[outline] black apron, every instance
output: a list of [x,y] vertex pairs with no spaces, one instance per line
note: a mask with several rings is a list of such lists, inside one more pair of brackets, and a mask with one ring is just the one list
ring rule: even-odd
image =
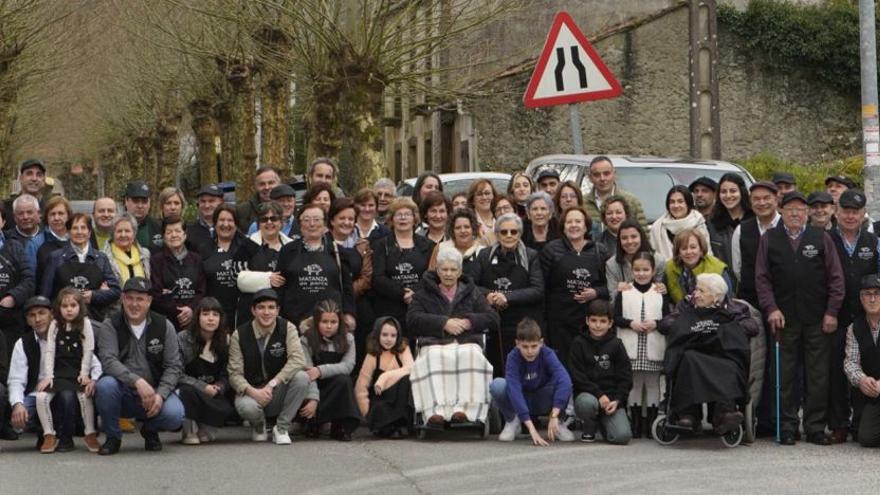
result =
[[[586,326],[587,304],[581,304],[573,299],[573,295],[586,288],[592,287],[592,282],[596,274],[591,273],[585,266],[591,261],[589,256],[578,256],[575,252],[567,251],[565,255],[561,257],[546,276],[551,285],[548,289],[546,308],[548,336],[551,345],[565,361],[569,353],[571,342],[579,333],[583,332]],[[596,249],[594,244],[587,249]]]
[[76,379],[79,377],[83,353],[81,337],[78,332],[60,331],[56,334],[55,345],[55,358],[53,374],[54,375],[52,391],[57,393],[64,390],[79,391],[81,388]]
[[[217,427],[223,427],[226,421],[235,414],[234,406],[221,392],[212,397],[202,390],[186,384],[180,384],[180,400],[184,405],[186,417],[194,421]],[[199,355],[190,361],[185,367],[185,373],[202,381],[209,385],[218,382],[226,365],[225,360],[218,358],[212,363],[204,359]]]
[[[389,263],[385,270],[390,279],[401,284],[403,289],[409,288],[415,292],[418,291],[422,275],[428,270],[429,258],[423,257],[416,247],[405,249],[400,249],[397,254],[397,262],[393,265]],[[403,335],[407,334],[405,324],[408,307],[401,299],[394,300],[387,297],[382,297],[380,306],[375,306],[375,315],[380,316],[394,316],[402,326]]]
[[[350,375],[337,375],[329,378],[319,378],[317,382],[320,395],[316,416],[320,422],[338,422],[342,421],[359,422],[361,416],[356,404]],[[319,351],[314,359],[314,366],[339,363],[343,359],[343,354],[335,351]]]
[[292,262],[283,267],[286,278],[285,294],[282,309],[282,315],[299,327],[302,320],[310,316],[315,305],[322,300],[331,299],[336,301],[341,307],[342,303],[339,268],[335,254],[326,252],[322,249],[317,251],[309,251],[304,249],[292,258]]
[[[8,356],[0,356],[0,359],[9,359],[13,350],[14,346],[18,339],[24,335],[25,327],[24,316],[22,308],[24,303],[16,300],[16,306],[12,308],[0,307],[0,330],[5,337]],[[0,251],[0,299],[8,295],[10,291],[20,284],[21,273],[12,256],[6,256],[5,249]]]
[[[391,387],[383,391],[381,395],[375,395],[374,385],[381,374],[387,371],[379,368],[379,360],[377,356],[377,365],[372,375],[368,389],[369,401],[369,409],[366,421],[371,432],[390,434],[389,428],[405,428],[412,424],[413,411],[411,385],[408,376],[404,376]],[[394,356],[399,367],[402,367],[402,363],[398,355]]]
[[237,277],[239,270],[232,252],[213,252],[205,259],[202,264],[206,279],[206,294],[216,298],[227,313],[229,327],[233,328],[237,327],[234,311],[230,310],[237,307],[240,293],[237,287]]
[[673,411],[680,411],[694,405],[719,401],[730,402],[742,399],[746,396],[750,354],[749,338],[739,324],[723,310],[708,308],[689,308],[678,316],[667,338],[667,347],[664,362],[664,373],[671,378],[671,403]]
[[[103,273],[101,269],[97,264],[87,263],[81,263],[76,259],[69,259],[61,264],[56,272],[53,286],[54,290],[51,299],[54,300],[60,290],[66,287],[72,287],[82,292],[88,290],[95,291],[99,290],[101,285],[104,281]],[[105,307],[97,307],[93,303],[88,305],[89,317],[95,321],[103,321]]]
[[[536,320],[540,325],[542,321],[540,304],[525,304],[513,305],[509,304],[505,310],[499,312],[501,320],[500,331],[497,335],[490,333],[487,340],[487,357],[492,364],[494,377],[503,377],[505,368],[505,358],[515,345],[516,327],[523,318],[528,316]],[[493,254],[487,267],[481,270],[481,277],[477,284],[491,292],[499,292],[507,295],[514,290],[528,288],[530,280],[529,272],[519,263],[513,253],[503,254],[499,251]]]
[[[277,266],[279,251],[272,250],[267,244],[259,246],[256,252],[247,263],[247,270],[254,271],[277,271]],[[253,294],[241,293],[238,300],[237,322],[239,324],[250,322],[253,318],[251,311],[251,302],[253,298]]]

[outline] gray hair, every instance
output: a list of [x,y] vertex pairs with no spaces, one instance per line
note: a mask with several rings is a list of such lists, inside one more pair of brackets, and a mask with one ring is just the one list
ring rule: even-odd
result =
[[494,231],[497,237],[500,233],[501,225],[507,222],[514,221],[516,225],[521,234],[523,230],[523,223],[521,218],[517,214],[513,213],[506,213],[497,218],[494,225]]
[[543,200],[551,212],[555,211],[552,197],[544,191],[536,191],[528,196],[526,203],[527,212],[535,201]]
[[462,270],[463,260],[462,255],[456,248],[443,246],[439,251],[436,260],[436,265],[438,269],[443,263],[454,263],[459,270]]
[[379,179],[378,179],[374,185],[374,189],[388,189],[395,190],[395,184],[390,178],[384,177]]
[[138,223],[134,216],[128,213],[124,213],[116,218],[113,223],[111,233],[111,242],[115,241],[115,234],[117,226],[121,223],[125,222],[129,222],[131,225],[135,236],[134,243],[137,244],[137,239]]
[[720,302],[723,301],[728,292],[728,286],[725,280],[721,275],[713,273],[705,273],[697,275],[696,280],[697,284],[703,283],[707,287],[709,291],[715,298],[716,302]]
[[23,193],[16,198],[13,202],[13,212],[19,209],[20,206],[24,206],[28,203],[32,205],[37,211],[40,211],[40,205],[38,199],[32,195],[25,193]]

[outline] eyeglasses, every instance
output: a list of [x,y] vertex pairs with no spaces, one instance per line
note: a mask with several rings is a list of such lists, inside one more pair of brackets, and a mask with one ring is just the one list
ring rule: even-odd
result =
[[567,199],[565,200],[577,199],[577,195],[573,193],[564,193],[560,195],[560,199]]
[[401,219],[412,218],[413,216],[412,212],[406,211],[402,211],[394,214],[394,218]]
[[860,296],[868,300],[875,300],[880,299],[880,292],[870,291],[872,292],[862,291]]
[[280,217],[276,216],[267,216],[265,217],[260,217],[259,219],[260,223],[263,223],[276,222],[280,221]]
[[514,236],[519,234],[519,230],[517,229],[500,229],[499,232],[502,236]]
[[803,214],[807,212],[807,208],[805,207],[787,207],[782,210],[788,213],[799,214]]
[[324,219],[321,217],[300,217],[300,222],[304,224],[319,223],[323,223]]
[[477,192],[475,195],[475,196],[480,197],[491,197],[493,196],[493,192],[491,190],[487,190],[485,191]]
[[377,192],[377,197],[382,198],[394,197],[393,196],[393,194],[389,192]]

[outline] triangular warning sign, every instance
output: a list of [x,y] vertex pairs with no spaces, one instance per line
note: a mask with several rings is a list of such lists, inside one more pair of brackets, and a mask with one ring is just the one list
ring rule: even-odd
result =
[[618,97],[622,92],[621,86],[583,34],[578,28],[569,14],[561,11],[556,17],[548,35],[542,52],[527,88],[523,100],[526,107],[531,108]]

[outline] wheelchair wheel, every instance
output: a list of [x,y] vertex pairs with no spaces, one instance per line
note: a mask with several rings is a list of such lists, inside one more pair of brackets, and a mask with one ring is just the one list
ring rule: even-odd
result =
[[744,429],[742,424],[739,427],[721,436],[721,440],[724,445],[729,448],[733,448],[739,446],[743,440],[744,436]]
[[754,412],[754,409],[751,402],[745,407],[744,420],[743,424],[744,428],[744,434],[743,443],[750,444],[755,442],[757,425],[757,417]]
[[482,439],[486,439],[489,437],[490,433],[490,422],[488,417],[483,423],[482,428],[480,431],[480,438]]
[[493,403],[490,405],[487,418],[487,422],[489,426],[489,434],[495,435],[499,434],[503,428],[504,424],[502,416],[500,412]]
[[667,416],[658,416],[654,421],[651,427],[651,432],[655,441],[661,445],[673,445],[680,437],[679,433],[666,427],[667,423]]

